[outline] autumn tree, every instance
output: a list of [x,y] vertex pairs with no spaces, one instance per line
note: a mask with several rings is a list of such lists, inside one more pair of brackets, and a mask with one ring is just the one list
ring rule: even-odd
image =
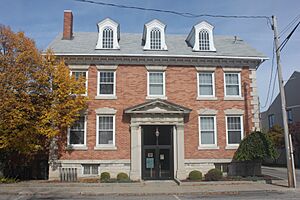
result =
[[49,143],[53,138],[60,137],[66,134],[67,127],[71,125],[86,107],[86,96],[82,95],[85,91],[84,82],[84,78],[76,79],[70,76],[70,71],[63,61],[58,61],[50,50],[44,56],[36,47],[34,41],[26,37],[23,32],[14,33],[10,28],[2,25],[0,27],[0,126],[0,152],[3,158],[4,153],[13,153],[28,155],[41,150],[47,150]]
[[269,129],[268,134],[273,142],[277,148],[284,148],[285,144],[284,137],[284,131],[282,127],[278,125],[274,125],[273,127]]

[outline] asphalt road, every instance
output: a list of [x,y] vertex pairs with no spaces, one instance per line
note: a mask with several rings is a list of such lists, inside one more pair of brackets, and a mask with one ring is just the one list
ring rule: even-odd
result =
[[55,196],[55,194],[51,195],[35,196],[25,195],[27,196],[13,195],[0,195],[0,200],[77,200],[81,199],[90,200],[235,200],[235,199],[270,200],[284,199],[286,200],[290,199],[293,200],[299,199],[300,192],[293,191],[289,191],[284,193],[274,192],[270,193],[262,192],[257,193],[249,192],[248,193],[244,192],[240,194],[222,195],[205,196],[201,195],[160,195],[138,196],[127,196],[129,195],[123,196],[118,195],[92,196]]
[[[276,177],[287,180],[287,170],[286,168],[282,168],[266,167],[262,167],[262,173],[266,175],[270,175]],[[300,169],[297,169],[295,170],[296,178],[297,187],[300,188]],[[300,197],[299,198],[300,200]]]

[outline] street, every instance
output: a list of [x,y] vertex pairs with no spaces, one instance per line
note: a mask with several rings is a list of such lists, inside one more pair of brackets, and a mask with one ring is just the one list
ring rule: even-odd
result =
[[[263,166],[262,169],[262,173],[266,175],[270,175],[271,176],[276,177],[287,180],[287,169],[285,168],[271,167],[267,167]],[[297,188],[299,188],[300,186],[300,169],[296,169],[295,172],[296,176],[296,180]]]
[[0,200],[53,200],[57,199],[62,200],[70,200],[74,199],[77,200],[81,199],[90,200],[199,200],[224,200],[247,199],[265,200],[288,199],[299,199],[300,193],[295,191],[284,192],[286,193],[272,192],[267,192],[269,193],[263,192],[245,192],[238,194],[225,194],[214,195],[210,196],[193,194],[194,195],[157,195],[137,196],[123,195],[125,196],[120,195],[90,196],[75,196],[67,195],[63,196],[47,195],[40,196],[32,195],[34,196],[28,195],[1,195]]

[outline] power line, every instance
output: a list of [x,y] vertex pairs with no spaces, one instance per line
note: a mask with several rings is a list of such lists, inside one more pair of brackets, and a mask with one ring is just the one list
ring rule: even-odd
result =
[[272,53],[273,51],[272,59],[271,70],[270,77],[269,81],[267,94],[267,98],[264,104],[261,108],[265,108],[268,104],[270,92],[271,90],[271,86],[273,77],[274,63],[275,53],[275,49],[274,40],[273,42],[273,46],[272,50],[273,48]]
[[269,16],[251,15],[223,15],[203,14],[196,14],[188,12],[181,12],[172,10],[168,10],[151,8],[141,7],[133,6],[129,6],[120,4],[108,3],[99,1],[87,0],[72,0],[77,2],[95,4],[105,6],[115,7],[125,9],[130,9],[146,11],[158,12],[163,13],[167,13],[177,15],[184,17],[191,18],[207,17],[222,18],[232,18],[251,19],[266,19],[268,24],[270,23],[271,24]]
[[281,31],[279,37],[280,37],[290,29],[298,20],[299,18],[300,20],[300,14],[298,14],[285,28]]
[[281,51],[285,46],[295,31],[298,27],[300,23],[300,20],[294,28],[285,39],[280,45],[276,51],[279,51],[277,50]]

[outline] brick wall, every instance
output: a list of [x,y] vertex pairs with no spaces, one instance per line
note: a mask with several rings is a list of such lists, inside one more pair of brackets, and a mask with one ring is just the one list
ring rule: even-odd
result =
[[[245,100],[232,101],[228,100],[224,101],[224,73],[221,67],[217,67],[215,73],[215,91],[217,100],[212,101],[196,100],[197,96],[197,72],[195,67],[168,66],[166,70],[166,95],[169,101],[192,109],[188,120],[185,125],[185,159],[192,159],[231,158],[236,150],[225,150],[226,142],[225,117],[224,110],[234,108],[245,110],[244,118],[244,134],[248,133],[253,127],[251,116],[251,108],[250,101],[252,98],[250,95],[250,86],[249,69],[246,67],[241,70],[242,94]],[[97,68],[94,66],[90,66],[88,72],[88,98],[89,96],[88,109],[87,142],[88,150],[78,150],[63,152],[60,159],[82,160],[93,159],[103,160],[124,159],[130,159],[130,118],[122,113],[124,109],[145,102],[147,94],[147,71],[145,66],[125,66],[119,65],[116,72],[116,100],[96,100],[97,90]],[[96,143],[96,116],[95,109],[104,107],[107,107],[116,109],[116,144],[117,150],[93,150]],[[198,128],[198,110],[205,108],[219,110],[216,116],[217,124],[217,138],[219,149],[215,150],[198,150],[198,143],[199,139]]]

